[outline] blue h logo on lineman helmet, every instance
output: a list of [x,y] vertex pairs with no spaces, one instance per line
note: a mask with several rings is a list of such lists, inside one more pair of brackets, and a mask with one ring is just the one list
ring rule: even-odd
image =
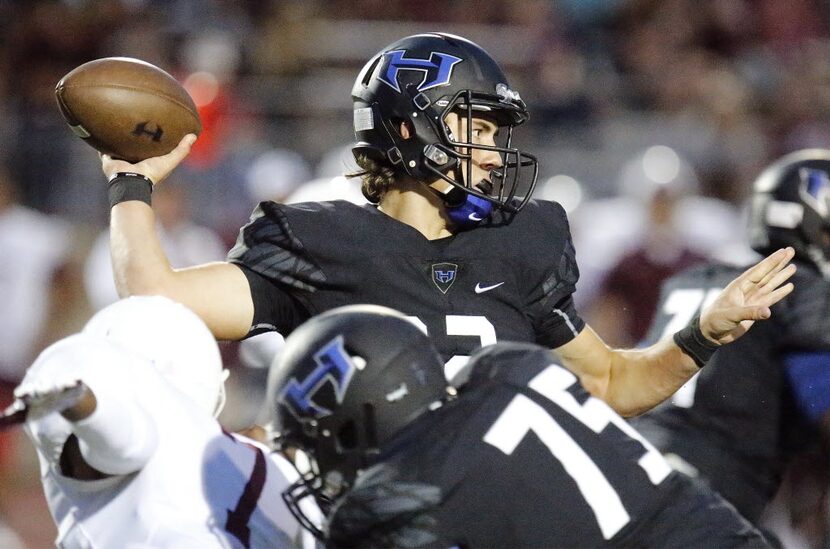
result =
[[802,179],[804,182],[804,190],[813,207],[824,217],[830,215],[830,178],[825,171],[818,169],[810,169],[804,168],[801,173]]
[[406,50],[395,50],[384,53],[384,59],[387,65],[380,73],[379,79],[400,93],[401,89],[398,83],[398,71],[403,70],[412,70],[424,72],[422,82],[416,87],[420,92],[438,86],[449,84],[453,68],[457,63],[462,62],[461,58],[444,53],[436,52],[431,52],[429,60],[405,58]]
[[313,356],[318,365],[303,381],[299,381],[295,378],[290,380],[280,397],[294,414],[299,417],[310,416],[319,418],[330,414],[331,411],[313,402],[313,397],[323,384],[330,380],[333,386],[338,404],[342,403],[347,388],[355,371],[355,366],[345,350],[342,335],[332,340]]

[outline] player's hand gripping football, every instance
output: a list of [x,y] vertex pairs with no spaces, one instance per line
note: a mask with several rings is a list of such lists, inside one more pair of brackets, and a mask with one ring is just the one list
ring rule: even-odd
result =
[[149,178],[154,184],[158,184],[168,176],[189,153],[192,145],[197,140],[194,134],[185,135],[177,146],[168,154],[161,156],[149,158],[133,164],[123,160],[115,159],[108,155],[101,155],[102,167],[104,173],[108,179],[117,172],[129,172],[141,174]]
[[770,307],[788,295],[794,288],[792,283],[785,283],[796,271],[795,265],[789,263],[794,256],[794,249],[788,247],[776,251],[768,256],[733,280],[701,314],[700,321],[701,331],[707,339],[720,344],[727,344],[742,336],[753,325],[754,321],[766,319],[771,316]]

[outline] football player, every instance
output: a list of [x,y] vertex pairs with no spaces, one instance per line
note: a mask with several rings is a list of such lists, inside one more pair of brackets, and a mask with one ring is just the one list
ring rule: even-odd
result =
[[[677,392],[672,399],[637,421],[637,427],[682,470],[705,479],[751,521],[756,521],[777,490],[786,464],[794,452],[816,443],[819,430],[829,435],[830,417],[830,150],[811,150],[794,151],[771,165],[755,181],[750,220],[751,247],[762,254],[781,246],[794,247],[798,266],[793,293],[774,306],[772,321],[758,326],[747,336],[717,352],[710,363]],[[714,263],[687,270],[666,283],[647,343],[669,334],[708,303],[741,268]]]
[[332,547],[764,547],[765,539],[724,500],[671,469],[661,455],[605,403],[589,395],[573,373],[558,364],[548,349],[528,343],[499,343],[482,349],[471,357],[471,377],[455,398],[442,373],[442,360],[428,339],[407,317],[384,307],[353,304],[314,317],[288,337],[284,351],[273,365],[268,384],[277,443],[284,449],[299,448],[311,457],[313,473],[302,478],[286,492],[286,501],[306,525],[298,504],[313,493],[328,511],[327,528],[314,531]]
[[[36,360],[14,393],[28,408],[26,431],[38,451],[46,500],[58,528],[57,546],[67,548],[118,547],[286,547],[303,538],[302,531],[279,495],[298,476],[290,464],[258,443],[223,431],[215,417],[223,401],[223,373],[218,347],[206,326],[190,310],[163,297],[135,297],[113,304],[95,315],[80,334],[73,335],[49,347]],[[307,534],[306,545],[314,540]]]
[[448,378],[463,380],[463,367],[472,349],[501,340],[533,341],[554,349],[588,389],[624,414],[640,413],[666,398],[693,374],[715,347],[741,335],[754,321],[770,316],[769,306],[791,291],[791,249],[780,249],[736,281],[691,324],[686,336],[640,351],[611,350],[578,316],[571,298],[579,275],[565,211],[555,202],[529,200],[537,177],[537,159],[513,146],[512,133],[529,115],[519,93],[512,89],[498,64],[478,45],[456,36],[432,32],[404,38],[381,50],[359,73],[352,92],[356,141],[354,153],[363,175],[363,192],[372,204],[359,206],[343,201],[296,204],[260,203],[226,261],[178,270],[171,269],[156,238],[149,192],[186,156],[196,136],[186,136],[173,152],[132,165],[104,155],[103,168],[110,181],[111,248],[117,285],[122,294],[161,294],[184,303],[201,316],[218,338],[238,339],[269,329],[286,334],[312,315],[349,303],[371,303],[399,308],[426,329],[444,359]]

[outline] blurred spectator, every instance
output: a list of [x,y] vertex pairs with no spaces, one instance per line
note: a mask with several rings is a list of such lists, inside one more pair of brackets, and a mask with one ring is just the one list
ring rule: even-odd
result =
[[355,161],[352,151],[352,143],[344,144],[333,148],[324,154],[316,166],[314,175],[318,178],[334,177],[356,172],[360,170]]
[[305,182],[297,187],[286,199],[286,203],[294,203],[314,201],[345,200],[360,205],[368,203],[361,191],[361,178],[349,178],[344,176],[359,171],[349,144],[336,147],[324,154],[315,169],[316,179]]
[[263,201],[271,201],[282,202],[306,181],[310,178],[311,171],[303,157],[296,152],[285,149],[273,149],[260,154],[252,163],[245,176],[247,189],[253,205]]
[[616,249],[604,257],[607,267],[588,313],[595,328],[609,344],[623,347],[635,345],[645,334],[659,296],[660,283],[672,274],[701,260],[703,256],[693,251],[682,238],[676,215],[680,199],[696,192],[698,183],[694,173],[686,161],[680,158],[674,150],[664,146],[653,146],[629,161],[622,171],[619,184],[621,197],[613,199],[613,210],[603,210],[614,217],[604,220],[596,218],[596,208],[587,208],[590,222],[596,223],[589,229],[607,227],[611,224],[621,227],[637,227],[621,233],[614,240]]
[[8,34],[4,36],[8,45],[8,80],[14,84],[14,95],[10,97],[18,119],[18,129],[7,158],[11,170],[20,181],[26,181],[26,186],[20,189],[21,202],[42,211],[63,213],[65,189],[70,183],[68,175],[71,161],[68,143],[76,138],[67,129],[57,110],[54,95],[54,88],[59,79],[76,66],[95,57],[99,43],[113,27],[118,9],[83,10],[72,7],[69,2],[16,2],[17,11],[9,22]]
[[314,179],[303,184],[293,193],[286,198],[285,203],[314,202],[336,200],[345,200],[358,205],[366,204],[368,202],[361,191],[361,181],[357,178],[347,178],[342,176]]
[[[71,279],[72,226],[54,217],[49,217],[18,203],[16,185],[7,169],[0,164],[0,258],[0,297],[0,410],[10,404],[13,398],[12,391],[35,356],[53,336],[52,330],[66,323],[75,303],[70,294],[76,288]],[[0,522],[0,546],[14,548],[24,546],[13,532],[7,532],[4,523],[5,518],[19,530],[21,524],[19,509],[26,509],[26,516],[35,521],[48,520],[42,495],[37,485],[32,482],[37,479],[37,470],[17,461],[19,431],[0,431],[0,512],[4,515]],[[50,536],[53,528],[38,526],[40,530]]]
[[47,216],[19,204],[17,200],[17,187],[10,174],[4,167],[0,166],[0,257],[4,258],[0,263],[0,293],[3,297],[0,319],[0,387],[4,387],[0,396],[0,405],[9,403],[11,386],[17,383],[43,343],[44,329],[50,322],[49,315],[57,309],[57,304],[51,302],[54,285],[59,279],[61,269],[67,265],[72,248],[72,227],[59,219]]
[[[184,267],[223,259],[226,252],[226,246],[215,232],[192,221],[189,214],[187,191],[182,181],[171,178],[162,185],[157,186],[153,194],[153,205],[159,224],[158,229],[162,246],[173,267]],[[109,233],[106,229],[96,240],[86,260],[84,276],[84,282],[88,298],[94,310],[98,310],[118,300],[110,260]]]
[[564,43],[547,43],[536,55],[537,70],[531,88],[527,93],[533,96],[532,106],[534,114],[540,124],[547,127],[566,125],[576,126],[590,122],[593,115],[593,107],[589,96],[590,86],[588,80],[588,63],[586,58],[577,50]]

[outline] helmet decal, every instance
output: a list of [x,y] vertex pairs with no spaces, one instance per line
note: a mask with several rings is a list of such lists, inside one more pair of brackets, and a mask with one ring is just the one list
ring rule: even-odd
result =
[[830,232],[830,149],[805,149],[787,154],[771,164],[760,174],[753,185],[753,198],[749,217],[750,245],[757,252],[767,254],[781,247],[792,246],[798,259],[819,269],[825,278],[830,279],[830,243],[827,237]]
[[[340,494],[352,484],[358,472],[369,465],[381,447],[415,419],[440,405],[449,395],[442,360],[424,331],[403,313],[377,305],[352,305],[337,308],[314,316],[288,336],[283,350],[271,365],[268,387],[271,418],[277,431],[276,445],[283,448],[294,447],[303,450],[312,462],[312,467],[283,492],[283,499],[294,516],[317,536],[322,536],[314,517],[304,515],[301,503],[305,497],[314,497],[325,514]],[[450,282],[457,274],[457,264],[447,264],[441,279]]]
[[354,373],[356,365],[346,352],[342,335],[338,335],[315,354],[314,359],[318,366],[302,381],[292,378],[287,384],[280,398],[297,417],[312,416],[319,418],[332,414],[330,410],[313,402],[314,395],[329,380],[333,386],[337,403],[341,404]]
[[808,203],[812,205],[821,216],[827,217],[830,212],[828,212],[828,205],[830,205],[830,179],[825,171],[818,169],[811,169],[805,168],[801,170],[801,177],[805,184],[806,198]]
[[[538,159],[513,144],[513,130],[528,120],[529,113],[518,92],[510,88],[507,77],[494,59],[478,45],[461,37],[442,33],[424,33],[403,38],[387,46],[369,60],[357,76],[352,91],[355,138],[353,152],[356,158],[364,157],[390,169],[395,179],[404,176],[428,185],[440,179],[450,184],[456,192],[440,191],[439,196],[448,208],[453,208],[464,202],[461,193],[492,203],[493,207],[456,215],[450,220],[457,229],[468,228],[498,209],[509,215],[519,211],[530,200],[538,178]],[[501,131],[483,140],[474,139],[470,129],[474,119],[484,117],[496,124]],[[499,155],[502,166],[486,175],[473,173],[481,154]],[[450,114],[467,121],[468,131],[461,135],[458,129],[446,126]],[[371,203],[381,200],[383,192],[368,191]],[[409,124],[406,138],[400,132],[401,123]],[[479,184],[487,182],[486,190]]]
[[405,58],[406,50],[394,50],[383,54],[385,66],[381,69],[378,79],[398,92],[402,92],[398,83],[398,71],[403,70],[411,70],[423,72],[422,82],[416,87],[419,92],[436,87],[449,84],[454,66],[464,59],[444,53],[436,52],[431,52],[428,60],[413,58]]

